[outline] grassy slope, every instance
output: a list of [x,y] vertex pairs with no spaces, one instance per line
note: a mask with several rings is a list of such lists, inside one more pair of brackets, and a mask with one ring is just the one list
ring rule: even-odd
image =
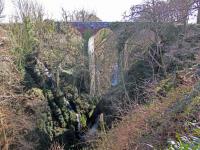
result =
[[39,98],[32,95],[28,95],[24,93],[22,84],[20,82],[23,78],[22,74],[17,70],[14,60],[15,60],[15,56],[11,53],[10,49],[10,44],[7,33],[1,26],[0,29],[0,44],[1,42],[0,49],[0,150],[14,149],[27,150],[32,149],[37,146],[38,138],[36,134],[31,132],[35,129],[36,119],[34,114],[29,111],[33,104],[37,104]]
[[140,150],[151,149],[164,149],[166,146],[167,139],[171,138],[175,138],[177,133],[191,132],[185,125],[185,121],[191,121],[192,117],[195,118],[200,119],[199,117],[200,115],[198,110],[200,109],[199,100],[198,96],[195,98],[191,98],[190,97],[191,101],[185,98],[186,94],[193,93],[193,85],[181,85],[175,89],[170,91],[166,97],[162,97],[161,100],[154,100],[150,105],[146,106],[138,106],[121,122],[107,134],[106,134],[98,144],[98,149],[121,150],[129,149],[131,150],[136,149]]

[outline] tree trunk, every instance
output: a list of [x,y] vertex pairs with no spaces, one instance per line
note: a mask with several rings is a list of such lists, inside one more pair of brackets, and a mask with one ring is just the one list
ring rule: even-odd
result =
[[197,24],[200,24],[200,6],[199,6],[197,14]]

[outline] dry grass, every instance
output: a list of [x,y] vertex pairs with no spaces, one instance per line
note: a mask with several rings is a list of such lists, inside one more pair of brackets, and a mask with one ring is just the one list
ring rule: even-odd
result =
[[9,40],[5,30],[0,27],[0,150],[17,149],[23,150],[27,150],[32,149],[37,145],[37,140],[33,139],[33,141],[28,141],[26,135],[29,138],[36,135],[28,135],[35,127],[35,123],[33,123],[33,116],[24,112],[25,106],[24,104],[28,101],[32,101],[33,98],[19,93],[23,93],[23,88],[20,83],[22,76],[16,68],[16,66],[14,62],[15,58],[11,53],[9,45]]
[[52,143],[52,144],[49,149],[50,150],[64,150],[64,145],[59,144],[61,143],[56,142]]
[[[23,112],[23,107],[20,106],[15,108],[7,105],[8,106],[4,105],[0,106],[0,135],[2,135],[0,138],[0,147],[4,150],[11,149],[30,150],[37,146],[38,142],[34,137],[38,136],[37,135],[31,134],[32,130],[36,129],[35,128],[35,123],[32,122],[33,117]],[[15,101],[18,101],[18,99],[15,99]],[[32,141],[30,140],[32,137]]]
[[[175,136],[176,130],[177,129],[173,127],[177,125],[170,120],[173,116],[168,116],[170,113],[166,113],[169,109],[171,107],[178,101],[182,100],[185,94],[191,91],[191,86],[182,86],[169,93],[167,97],[164,98],[160,101],[155,101],[147,106],[139,106],[134,109],[130,114],[132,114],[127,117],[121,122],[104,137],[102,139],[98,144],[98,149],[107,150],[126,150],[130,149],[131,150],[135,149],[140,150],[152,149],[156,147],[163,147],[167,137]],[[165,125],[160,128],[160,124]],[[168,125],[169,127],[164,126]]]
[[0,113],[0,134],[1,132],[0,141],[1,141],[0,146],[2,150],[7,150],[10,142],[7,136],[7,132],[6,131],[9,127],[7,123],[6,124],[4,117],[5,119],[6,114],[4,109],[4,112],[1,108]]

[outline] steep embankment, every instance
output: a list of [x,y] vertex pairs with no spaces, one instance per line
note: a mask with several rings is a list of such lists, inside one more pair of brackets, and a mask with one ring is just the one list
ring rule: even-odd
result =
[[[192,133],[192,128],[185,123],[187,122],[200,121],[200,114],[199,110],[200,108],[199,101],[199,97],[200,93],[199,84],[195,85],[195,82],[189,82],[182,79],[177,88],[174,89],[172,88],[165,97],[161,97],[154,99],[152,103],[148,105],[141,106],[141,105],[135,107],[123,121],[119,123],[109,132],[102,138],[98,144],[98,149],[120,150],[124,149],[129,149],[131,150],[136,149],[140,150],[159,149],[165,149],[167,146],[167,141],[170,139],[176,139],[177,134],[182,135]],[[199,134],[196,136],[200,136]]]
[[16,59],[14,54],[10,50],[10,42],[6,31],[0,26],[0,149],[4,150],[11,149],[32,149],[38,146],[39,133],[35,132],[36,126],[36,122],[35,122],[38,111],[44,103],[41,91],[28,91],[25,93],[23,89],[25,89],[21,83],[23,77],[21,73],[17,70],[15,62]]

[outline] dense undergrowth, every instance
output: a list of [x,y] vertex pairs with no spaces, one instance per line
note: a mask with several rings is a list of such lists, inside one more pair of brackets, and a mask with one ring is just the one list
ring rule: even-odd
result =
[[[199,78],[199,51],[198,44],[199,40],[195,36],[196,32],[199,31],[198,26],[188,26],[187,31],[189,34],[182,39],[179,39],[183,33],[182,26],[177,26],[173,24],[165,24],[159,25],[147,23],[123,24],[118,23],[112,24],[111,30],[103,29],[96,34],[97,52],[96,58],[98,63],[100,77],[98,81],[100,96],[92,97],[89,93],[90,76],[89,74],[87,50],[85,44],[89,38],[90,32],[86,33],[82,37],[80,33],[68,24],[63,22],[60,23],[49,20],[44,21],[39,17],[33,17],[27,16],[22,19],[22,23],[17,23],[9,24],[7,28],[10,39],[9,47],[3,46],[1,52],[1,61],[3,65],[0,67],[1,82],[0,119],[0,139],[2,148],[17,149],[54,149],[59,146],[66,149],[145,149],[173,149],[184,145],[183,136],[199,138],[199,126],[192,127],[188,122],[192,124],[199,123],[199,84],[195,85]],[[102,82],[109,80],[112,72],[107,65],[111,66],[117,62],[119,66],[119,84],[115,87]],[[170,142],[174,145],[168,145],[167,141],[174,141],[178,139],[178,142]],[[155,27],[159,29],[156,35],[154,31]],[[92,129],[96,126],[95,133]],[[186,148],[189,145],[185,143]]]
[[[199,144],[198,142],[199,138],[199,100],[199,83],[194,86],[178,85],[178,87],[170,89],[167,93],[166,96],[154,99],[151,104],[142,106],[136,106],[125,118],[106,134],[102,136],[101,140],[97,141],[97,147],[93,149],[97,149],[136,149],[167,149],[168,146],[170,150],[171,149],[192,149],[199,150]],[[173,140],[177,140],[177,142],[172,142]],[[184,137],[188,137],[189,141]],[[185,141],[181,140],[184,139]]]

